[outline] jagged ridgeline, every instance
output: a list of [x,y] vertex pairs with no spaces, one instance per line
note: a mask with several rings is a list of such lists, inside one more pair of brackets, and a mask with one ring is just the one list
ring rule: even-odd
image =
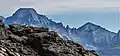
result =
[[30,26],[41,26],[49,28],[50,30],[54,30],[55,31],[65,40],[71,40],[80,44],[81,44],[88,49],[97,50],[101,50],[108,49],[113,41],[114,37],[117,34],[112,32],[111,32],[98,25],[96,25],[90,22],[86,23],[82,26],[78,28],[71,28],[68,26],[65,27],[61,22],[59,23],[55,23],[57,22],[53,21],[50,19],[45,15],[44,15],[37,13],[35,9],[31,8],[21,8],[17,10],[12,16],[8,17],[4,20],[5,25],[14,24],[22,24]]
[[[19,9],[12,15],[6,18],[2,16],[0,16],[0,20],[1,18],[4,22],[4,24],[8,26],[8,25],[13,24],[23,24],[29,26],[33,26],[46,27],[50,29],[48,30],[52,30],[58,33],[61,38],[65,40],[71,40],[80,44],[84,46],[86,49],[91,50],[95,50],[102,56],[120,56],[120,43],[119,45],[120,41],[120,31],[119,29],[118,33],[112,32],[100,26],[90,22],[88,22],[84,24],[78,28],[70,28],[69,25],[65,26],[60,22],[58,23],[49,18],[45,15],[43,15],[39,13],[38,14],[34,8],[21,8]],[[16,31],[18,32],[11,32],[20,37],[22,36],[20,35],[26,35],[26,33],[27,31],[20,32]],[[15,29],[10,29],[13,30]],[[13,27],[12,25],[11,27]],[[34,32],[36,32],[35,30]],[[28,33],[30,33],[29,31]]]
[[20,24],[13,24],[9,25],[9,29],[8,27],[5,31],[2,32],[6,32],[0,36],[0,56],[98,56],[98,55],[95,51],[91,50],[85,50],[82,45],[75,43],[72,41],[66,41],[61,38],[57,33],[53,31],[49,31],[49,29],[44,27],[37,27],[27,26]]

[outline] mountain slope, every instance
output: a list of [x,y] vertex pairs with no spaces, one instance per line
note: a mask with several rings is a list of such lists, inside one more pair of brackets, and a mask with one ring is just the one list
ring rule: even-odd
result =
[[[9,24],[19,24],[20,23],[20,24],[24,24],[29,26],[33,26],[34,24],[35,26],[40,26],[41,23],[41,25],[44,24],[44,25],[48,23],[49,23],[47,17],[43,15],[38,15],[37,12],[33,8],[27,8],[26,10],[25,8],[20,8],[18,11],[16,11],[16,13],[13,14],[13,16],[9,17],[9,19],[7,18],[5,22],[7,24],[9,23]],[[42,18],[41,20],[40,18]],[[10,19],[10,20],[9,19]],[[14,20],[14,21],[13,21]]]
[[[114,37],[116,33],[111,32],[97,25],[93,24],[89,22],[85,24],[77,29],[75,28],[71,28],[68,26],[64,27],[62,23],[60,22],[61,23],[57,23],[53,21],[52,20],[47,18],[45,15],[41,15],[36,12],[33,8],[21,8],[19,9],[11,16],[6,19],[4,23],[7,24],[22,24],[30,26],[41,26],[50,28],[50,30],[53,30],[59,33],[60,36],[62,36],[62,38],[66,40],[70,40],[74,41],[83,45],[88,49],[96,49],[100,48],[99,49],[104,47],[108,47],[111,42],[112,38],[113,40],[113,35]],[[102,47],[99,47],[100,46]]]
[[113,40],[112,41],[112,46],[115,47],[120,47],[120,29],[116,35],[115,35]]
[[[80,45],[71,41],[65,41],[61,38],[59,36],[56,32],[52,31],[47,30],[49,29],[45,30],[47,29],[43,27],[27,27],[25,26],[21,28],[23,30],[19,31],[21,29],[13,30],[11,29],[15,29],[18,27],[13,28],[15,27],[10,27],[8,31],[7,33],[6,31],[6,35],[5,33],[3,37],[3,35],[0,35],[0,56],[98,56],[98,54],[94,51],[86,50]],[[38,30],[35,30],[36,29]],[[19,34],[16,34],[17,33]]]
[[[114,35],[115,37],[116,33],[111,32],[107,30],[106,29],[92,23],[89,22],[85,24],[79,28],[78,27],[79,33],[80,35],[78,36],[81,36],[83,40],[85,40],[87,41],[83,42],[87,44],[87,43],[91,43],[89,44],[88,44],[88,48],[90,44],[91,45],[98,48],[103,48],[107,47],[105,48],[109,47],[109,46],[114,38]],[[89,39],[87,40],[85,39]]]
[[0,16],[0,21],[1,19],[4,23],[5,17],[1,16]]
[[[51,30],[56,30],[57,32],[62,33],[64,34],[63,32],[65,31],[65,28],[64,28],[62,23],[57,23],[53,21],[51,19],[49,19],[45,15],[41,15],[36,13],[36,11],[33,8],[20,8],[20,9],[18,9],[14,14],[6,19],[5,22],[4,22],[5,24],[24,24],[24,25],[28,25],[28,26],[43,26],[43,27],[47,27],[50,28]],[[63,29],[61,30],[61,29]],[[65,34],[66,34],[66,33]]]

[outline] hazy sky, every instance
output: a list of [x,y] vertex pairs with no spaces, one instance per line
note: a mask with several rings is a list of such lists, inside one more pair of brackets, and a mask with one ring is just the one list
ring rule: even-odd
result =
[[64,25],[70,25],[72,27],[79,27],[85,23],[89,21],[90,22],[92,22],[102,26],[103,27],[109,30],[116,32],[120,29],[120,20],[119,15],[120,17],[119,13],[120,9],[119,10],[120,6],[120,0],[0,0],[1,1],[0,4],[0,15],[7,17],[13,14],[17,9],[21,7],[26,7],[24,8],[28,7],[28,8],[30,7],[35,8],[38,13],[47,15],[49,18],[55,20],[53,21],[61,22],[59,21],[63,22]]

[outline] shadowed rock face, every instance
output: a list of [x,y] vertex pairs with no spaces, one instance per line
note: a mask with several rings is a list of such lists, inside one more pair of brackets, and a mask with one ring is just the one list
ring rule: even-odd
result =
[[[6,36],[0,36],[0,56],[98,56],[96,52],[94,51],[85,50],[82,46],[78,44],[71,41],[65,41],[61,38],[59,36],[56,32],[52,31],[40,31],[42,32],[35,30],[37,32],[30,32],[30,34],[28,30],[27,33],[24,29],[20,31],[14,31],[17,32],[23,32],[18,34],[20,35],[18,35],[9,30],[7,31],[11,34],[6,33]],[[32,29],[28,29],[31,31],[35,31],[33,30],[34,28],[33,26]],[[26,26],[25,28],[27,28]]]

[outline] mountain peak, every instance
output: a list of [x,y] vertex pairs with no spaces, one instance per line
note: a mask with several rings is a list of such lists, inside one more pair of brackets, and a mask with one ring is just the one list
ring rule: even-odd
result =
[[13,16],[17,16],[17,15],[21,17],[23,16],[30,15],[37,15],[37,13],[35,9],[31,8],[19,8],[13,15]]
[[89,22],[88,22],[83,25],[87,25],[98,26],[93,23]]
[[[28,26],[43,26],[46,27],[48,23],[49,24],[50,21],[49,20],[45,15],[38,14],[35,9],[32,8],[19,8],[13,15],[7,18],[6,21],[4,23],[8,24],[9,23],[9,24],[24,24],[24,25],[28,25]],[[8,18],[10,18],[8,19]],[[9,19],[11,19],[9,20]]]
[[120,30],[119,29],[118,34],[120,34]]
[[18,11],[23,11],[21,10],[30,11],[35,11],[35,9],[33,8],[19,8]]
[[66,27],[66,28],[70,28],[68,24]]
[[90,22],[88,22],[86,23],[82,26],[79,28],[77,29],[80,29],[88,31],[92,31],[97,29],[101,27]]

